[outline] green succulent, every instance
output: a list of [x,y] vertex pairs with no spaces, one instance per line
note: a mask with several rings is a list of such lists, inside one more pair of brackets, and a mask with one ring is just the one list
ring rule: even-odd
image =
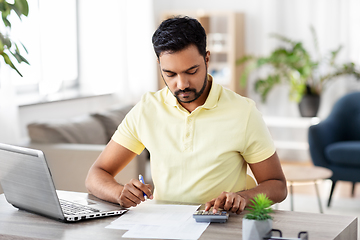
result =
[[250,200],[252,204],[249,205],[249,208],[245,208],[250,212],[245,215],[246,220],[247,219],[254,220],[262,220],[273,219],[271,218],[273,217],[268,214],[273,212],[271,206],[274,202],[268,198],[265,194],[261,193],[260,193]]
[[[245,86],[247,82],[248,76],[252,71],[261,69],[266,67],[267,73],[266,77],[258,77],[255,81],[255,91],[260,94],[263,102],[265,102],[270,91],[277,85],[285,82],[290,85],[289,99],[299,103],[304,94],[320,95],[329,82],[339,76],[344,75],[354,75],[358,81],[360,78],[360,69],[352,62],[341,64],[336,64],[336,59],[342,48],[341,46],[334,50],[329,52],[329,54],[322,56],[319,50],[317,38],[314,28],[311,27],[312,36],[317,54],[317,59],[314,60],[307,49],[305,49],[301,41],[294,41],[288,38],[278,34],[272,34],[271,36],[281,41],[284,45],[277,48],[266,57],[257,57],[250,55],[245,56],[235,62],[239,65],[247,64],[240,80],[241,85]],[[327,69],[327,72],[321,72],[320,68]]]

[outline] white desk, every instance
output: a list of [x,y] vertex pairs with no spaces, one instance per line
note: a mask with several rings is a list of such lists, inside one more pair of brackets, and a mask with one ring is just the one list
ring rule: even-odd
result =
[[[74,223],[64,223],[16,209],[11,205],[7,203],[3,194],[0,194],[0,239],[15,240],[25,239],[29,240],[40,239],[73,240],[82,239],[86,240],[93,239],[120,239],[125,230],[104,229],[104,228],[117,218],[116,216],[107,218],[97,219]],[[276,211],[272,214],[274,218],[273,228],[280,229],[283,233],[283,237],[294,238],[301,231],[307,231],[309,235],[309,239],[318,240],[326,240],[337,239],[356,240],[358,228],[356,217],[344,216],[336,216],[320,214],[274,210]],[[231,214],[227,223],[220,224],[212,223],[201,236],[200,239],[213,240],[242,239],[242,219],[244,214],[239,215]]]

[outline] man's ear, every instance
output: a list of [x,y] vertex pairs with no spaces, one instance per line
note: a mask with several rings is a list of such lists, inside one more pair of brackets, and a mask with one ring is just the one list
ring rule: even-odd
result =
[[206,52],[205,61],[208,66],[210,59],[210,51],[208,51]]

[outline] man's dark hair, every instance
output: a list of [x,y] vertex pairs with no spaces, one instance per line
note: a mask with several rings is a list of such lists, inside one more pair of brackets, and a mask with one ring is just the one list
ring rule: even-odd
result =
[[193,43],[196,46],[200,54],[205,58],[206,54],[206,34],[204,29],[200,23],[195,19],[186,16],[184,17],[174,17],[166,20],[162,22],[158,28],[154,33],[152,39],[153,46],[156,54],[158,58],[162,52],[167,51],[171,53],[183,50]]

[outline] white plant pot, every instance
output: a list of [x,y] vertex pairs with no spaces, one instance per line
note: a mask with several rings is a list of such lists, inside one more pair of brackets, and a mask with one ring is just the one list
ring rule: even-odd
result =
[[243,218],[242,225],[242,239],[245,240],[263,240],[264,237],[271,237],[271,234],[269,234],[272,228],[273,223],[273,219],[261,220],[251,220]]

